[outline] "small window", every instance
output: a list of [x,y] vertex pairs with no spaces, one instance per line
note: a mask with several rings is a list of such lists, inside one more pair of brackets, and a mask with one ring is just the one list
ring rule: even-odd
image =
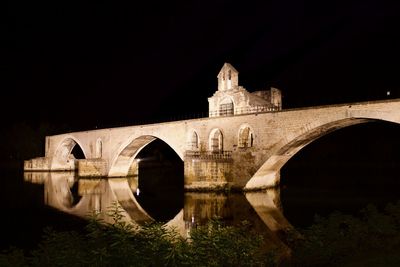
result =
[[217,129],[213,131],[210,136],[210,150],[213,152],[222,152],[223,150],[223,137],[221,131],[218,129]]
[[221,116],[225,116],[234,115],[234,105],[231,99],[227,98],[222,101],[221,102],[219,106],[219,115]]
[[241,149],[242,148],[252,147],[254,139],[253,134],[248,126],[243,128],[241,128],[239,132],[239,140],[238,145]]
[[98,140],[97,138],[96,145],[96,158],[101,158],[102,156],[102,142],[100,138]]
[[190,140],[188,145],[188,149],[193,151],[198,150],[199,143],[199,139],[197,134],[194,130],[190,138]]

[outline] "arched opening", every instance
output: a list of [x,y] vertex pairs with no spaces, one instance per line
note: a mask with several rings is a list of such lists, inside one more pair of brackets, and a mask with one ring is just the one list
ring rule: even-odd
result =
[[250,128],[251,127],[246,126],[242,126],[239,131],[238,146],[240,148],[245,148],[252,147],[253,145],[254,137],[253,133]]
[[61,161],[67,161],[71,159],[82,159],[86,158],[84,153],[82,149],[73,138],[66,138],[61,144],[57,150],[56,154],[58,159]]
[[211,152],[218,153],[223,152],[223,137],[222,132],[218,129],[213,129],[215,130],[211,131],[209,139],[209,149]]
[[173,218],[183,207],[184,168],[183,162],[176,152],[166,143],[160,139],[156,139],[143,147],[135,157],[135,161],[138,165],[138,178],[136,190],[134,194],[138,202],[147,213],[153,218],[158,221],[167,221]]
[[228,70],[228,74],[227,87],[228,90],[232,89],[232,83],[231,70]]
[[227,97],[222,100],[219,105],[219,115],[222,116],[226,116],[233,115],[234,113],[234,104],[231,98]]
[[78,159],[86,159],[85,153],[79,144],[72,138],[66,138],[58,147],[52,162],[52,170],[76,170],[76,164]]
[[194,131],[190,134],[188,142],[187,149],[191,151],[197,151],[199,148],[199,138],[197,133],[195,132],[197,131]]
[[75,144],[75,145],[71,151],[70,155],[71,155],[76,159],[85,159],[85,157],[84,153],[82,149],[79,145]]
[[355,125],[372,121],[371,119],[365,119],[360,118],[356,119],[346,119],[334,121],[322,125],[318,125],[312,128],[300,128],[298,132],[293,134],[293,136],[298,136],[290,140],[282,139],[281,142],[275,144],[270,150],[271,154],[267,160],[257,171],[247,183],[245,187],[246,190],[259,189],[264,189],[278,185],[280,181],[280,176],[279,174],[280,170],[285,164],[292,157],[303,148],[312,142],[325,135],[336,130],[354,125]]
[[99,137],[96,142],[96,158],[102,158],[102,141]]
[[398,190],[400,183],[398,176],[400,172],[400,139],[400,125],[382,121],[376,121],[371,123],[356,125],[335,131],[312,142],[295,155],[282,167],[280,175],[281,201],[285,217],[295,226],[309,226],[313,221],[315,214],[326,216],[335,211],[350,214],[356,214],[361,209],[370,204],[376,205],[381,210],[390,202],[397,202],[399,198]]

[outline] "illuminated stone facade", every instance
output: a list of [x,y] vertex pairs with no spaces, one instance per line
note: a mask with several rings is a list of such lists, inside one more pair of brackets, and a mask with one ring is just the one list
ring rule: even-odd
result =
[[282,109],[282,100],[281,91],[276,88],[271,88],[268,90],[257,91],[252,93],[248,92],[245,88],[239,85],[238,78],[238,72],[230,63],[225,63],[222,68],[217,77],[218,79],[218,89],[212,97],[208,98],[209,106],[209,116],[211,117],[253,113],[271,111],[278,111]]
[[[209,100],[211,117],[154,124],[130,126],[69,133],[45,137],[45,156],[25,161],[24,169],[28,171],[56,171],[75,170],[81,178],[86,176],[124,177],[137,174],[142,159],[137,158],[140,151],[156,139],[162,140],[177,154],[184,163],[184,186],[186,190],[198,190],[228,187],[247,190],[256,190],[276,186],[280,179],[280,170],[287,161],[305,146],[322,136],[335,130],[357,124],[379,120],[400,123],[400,100],[398,99],[282,110],[281,95],[279,89],[250,93],[238,85],[238,72],[226,62],[218,75],[218,90]],[[75,146],[80,146],[85,159],[75,159],[71,153]]]

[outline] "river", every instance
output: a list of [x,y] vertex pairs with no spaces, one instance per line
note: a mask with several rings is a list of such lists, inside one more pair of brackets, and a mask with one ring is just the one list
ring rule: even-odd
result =
[[74,172],[23,172],[19,169],[1,172],[2,186],[1,203],[3,204],[1,226],[1,249],[14,246],[30,249],[35,247],[39,241],[45,225],[60,230],[82,230],[86,223],[85,218],[94,211],[101,214],[101,218],[111,222],[111,220],[106,214],[108,208],[116,201],[122,206],[126,220],[140,224],[152,221],[159,221],[175,228],[182,236],[188,236],[192,228],[203,224],[208,220],[217,216],[227,225],[234,225],[244,220],[250,221],[256,231],[275,244],[280,243],[280,233],[290,227],[303,227],[311,224],[315,214],[327,215],[336,210],[353,213],[370,203],[382,206],[388,202],[397,200],[397,190],[388,190],[387,186],[363,185],[361,190],[355,190],[354,187],[344,186],[340,188],[315,186],[290,186],[286,185],[263,192],[242,194],[243,193],[205,193],[183,192],[179,187],[167,186],[163,188],[156,184],[150,185],[157,190],[148,190],[152,187],[140,186],[137,177],[100,179],[84,179],[77,177]]

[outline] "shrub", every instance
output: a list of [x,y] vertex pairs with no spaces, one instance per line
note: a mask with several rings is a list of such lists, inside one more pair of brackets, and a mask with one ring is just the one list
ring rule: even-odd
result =
[[123,221],[122,208],[116,204],[109,209],[108,213],[115,221],[110,224],[106,224],[95,215],[92,216],[86,228],[86,233],[79,233],[74,231],[62,232],[56,232],[50,229],[46,229],[43,239],[36,250],[32,251],[27,258],[21,250],[15,249],[6,252],[0,255],[0,266],[118,266],[263,266],[266,256],[261,252],[260,247],[262,241],[261,237],[249,230],[249,225],[246,221],[238,227],[224,226],[220,220],[212,220],[207,225],[199,227],[193,230],[189,239],[182,238],[174,230],[157,223],[152,223],[139,227],[135,227],[131,224]]

